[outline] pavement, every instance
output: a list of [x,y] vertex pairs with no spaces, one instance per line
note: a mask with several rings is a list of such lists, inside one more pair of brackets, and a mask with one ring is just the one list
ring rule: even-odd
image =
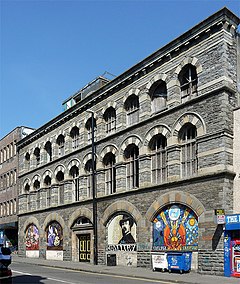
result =
[[240,284],[240,278],[219,276],[213,275],[200,274],[193,271],[188,272],[183,274],[171,272],[172,273],[157,271],[152,271],[151,269],[139,267],[119,266],[94,265],[92,264],[79,262],[67,261],[48,260],[36,258],[26,258],[13,255],[12,260],[13,263],[25,263],[44,266],[58,268],[68,269],[80,271],[105,275],[123,276],[132,277],[136,279],[147,279],[158,282],[159,281],[175,283],[208,284]]

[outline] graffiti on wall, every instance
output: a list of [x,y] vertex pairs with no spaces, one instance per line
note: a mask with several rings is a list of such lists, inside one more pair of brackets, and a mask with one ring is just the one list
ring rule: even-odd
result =
[[55,221],[48,225],[47,230],[47,249],[52,250],[62,250],[63,248],[63,233],[61,225],[57,222],[55,222]]
[[27,229],[26,232],[25,238],[26,250],[39,250],[39,231],[36,225],[32,224],[30,224]]
[[170,205],[164,208],[156,217],[153,221],[153,250],[197,250],[198,246],[198,222],[197,217],[192,210],[185,206],[176,204],[177,205]]
[[108,249],[111,250],[129,250],[131,251],[136,249],[136,224],[134,220],[130,215],[126,214],[122,214],[115,216],[110,222],[108,228]]

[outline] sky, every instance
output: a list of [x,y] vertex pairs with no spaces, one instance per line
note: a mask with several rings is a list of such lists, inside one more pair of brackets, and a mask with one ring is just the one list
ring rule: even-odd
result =
[[240,17],[240,0],[234,0],[117,0],[7,0],[0,0],[0,139],[19,126],[26,126],[32,128],[38,128],[60,114],[63,110],[62,103],[92,80],[101,75],[106,71],[116,76],[121,74],[151,54],[225,6]]

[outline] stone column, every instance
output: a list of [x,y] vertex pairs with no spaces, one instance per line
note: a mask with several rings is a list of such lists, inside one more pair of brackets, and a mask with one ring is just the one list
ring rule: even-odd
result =
[[168,181],[174,181],[179,179],[181,173],[181,169],[180,156],[181,150],[179,145],[173,145],[167,149],[167,153],[168,169]]
[[64,204],[71,203],[75,200],[73,198],[74,194],[74,190],[73,181],[70,179],[64,181]]
[[50,206],[57,206],[59,203],[59,185],[57,184],[53,184],[51,187],[51,197]]
[[149,155],[139,156],[139,187],[147,187],[152,185],[151,182],[151,158]]
[[116,166],[116,190],[117,192],[121,192],[126,191],[126,165],[122,162],[123,163],[118,163]]
[[18,211],[19,213],[23,213],[27,212],[27,206],[28,194],[21,194],[23,195],[19,195],[18,198]]

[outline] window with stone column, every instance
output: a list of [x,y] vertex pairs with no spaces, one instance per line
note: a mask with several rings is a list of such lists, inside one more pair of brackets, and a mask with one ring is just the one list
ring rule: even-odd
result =
[[179,74],[179,78],[181,93],[182,102],[184,102],[196,96],[197,95],[197,91],[198,79],[197,74],[196,67],[191,64],[188,64],[184,66]]
[[69,172],[70,176],[72,177],[73,183],[73,193],[74,199],[75,201],[79,201],[80,199],[80,183],[79,172],[79,168],[75,165],[73,166],[72,166]]
[[154,113],[160,111],[165,108],[166,108],[167,98],[167,89],[166,84],[164,81],[160,80],[156,82],[155,82],[150,89],[149,93],[150,93],[151,100],[151,104],[152,112]]
[[[87,191],[86,193],[87,197],[92,197],[92,191],[93,187],[92,182],[92,176],[93,172],[92,165],[92,159],[90,159],[86,162],[85,166],[86,178],[86,187]],[[96,164],[95,167],[96,169]]]
[[158,135],[153,136],[149,143],[149,147],[151,151],[151,162],[152,182],[154,184],[159,184],[166,181],[167,177],[167,154],[166,149],[167,145],[167,141],[166,137],[161,134],[156,134]]
[[[86,123],[85,126],[85,127],[87,130],[87,140],[88,144],[91,144],[92,142],[92,118],[89,118]],[[94,139],[96,142],[96,137],[97,129],[96,120],[97,119],[93,118],[94,134]]]
[[60,134],[57,139],[56,142],[58,146],[58,156],[60,157],[64,155],[65,141],[65,137],[61,134]]
[[103,117],[105,121],[106,129],[106,133],[113,133],[115,131],[116,127],[116,111],[113,107],[109,107],[104,113]]
[[46,152],[47,156],[47,162],[53,161],[52,160],[52,143],[49,141],[48,140],[45,144],[44,148]]
[[56,174],[56,179],[58,183],[58,203],[60,204],[64,204],[64,173],[62,171],[58,171],[57,176]]
[[114,154],[112,153],[108,153],[104,156],[103,161],[105,176],[105,192],[108,196],[108,194],[112,194],[116,192],[116,159]]
[[46,188],[47,186],[46,199],[46,206],[49,207],[51,206],[51,184],[52,180],[50,176],[48,174],[44,179],[43,183]]
[[181,147],[181,176],[184,177],[189,177],[193,175],[197,172],[197,143],[196,145],[197,132],[196,128],[193,124],[189,123],[185,123],[182,127],[179,132],[179,140]]
[[125,111],[126,109],[127,119],[127,125],[131,125],[135,124],[139,122],[139,99],[136,95],[132,94],[134,95],[129,96],[125,102],[124,105]]
[[79,148],[80,139],[80,135],[79,128],[76,126],[75,126],[71,129],[70,134],[70,136],[72,140],[72,149],[74,150]]
[[39,147],[36,147],[34,151],[34,155],[36,163],[36,166],[40,165],[40,151]]
[[139,186],[139,149],[135,144],[132,144],[128,145],[124,152],[124,156],[126,163],[126,176],[127,186],[127,190],[140,187]]

